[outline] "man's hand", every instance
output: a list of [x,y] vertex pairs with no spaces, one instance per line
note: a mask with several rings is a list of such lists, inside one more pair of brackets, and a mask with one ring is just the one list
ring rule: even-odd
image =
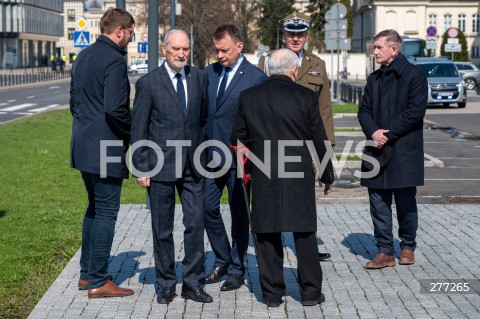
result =
[[333,184],[325,184],[324,193],[324,195],[329,195],[331,192],[333,188]]
[[388,138],[383,134],[385,134],[389,132],[389,130],[379,129],[373,133],[372,136],[372,140],[376,143],[376,147],[380,149],[388,142]]
[[150,186],[150,178],[146,177],[139,177],[141,178],[136,178],[137,183],[142,187],[144,187],[145,188]]

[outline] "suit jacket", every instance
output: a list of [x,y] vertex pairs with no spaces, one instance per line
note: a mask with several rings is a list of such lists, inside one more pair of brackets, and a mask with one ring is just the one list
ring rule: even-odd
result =
[[108,37],[101,35],[91,46],[81,51],[73,66],[70,88],[70,108],[73,118],[70,151],[71,166],[87,173],[101,174],[100,151],[101,141],[110,141],[119,142],[121,146],[109,146],[106,150],[112,161],[120,157],[120,162],[108,162],[105,175],[111,177],[128,178],[129,173],[125,163],[125,157],[130,140],[130,133],[131,121],[129,99],[130,89],[125,58],[125,52]]
[[[386,129],[391,131],[385,135],[389,138],[386,150],[388,154],[383,151],[372,155],[382,162],[382,157],[388,159],[388,164],[383,161],[384,167],[377,176],[370,178],[361,178],[361,185],[372,188],[386,189],[403,188],[423,185],[424,181],[423,123],[427,105],[428,93],[428,84],[425,73],[421,68],[409,63],[401,53],[387,68],[382,67],[374,72],[368,77],[358,114],[358,119],[367,139],[371,139],[372,134],[379,129]],[[362,171],[368,171],[365,161],[362,162]]]
[[[135,176],[149,177],[156,181],[175,181],[182,175],[176,174],[176,169],[182,172],[188,157],[195,173],[199,179],[201,176],[195,166],[193,156],[196,149],[204,140],[203,129],[206,119],[206,112],[207,102],[206,98],[207,80],[205,71],[186,65],[185,70],[188,97],[186,114],[184,114],[175,89],[164,64],[136,81],[136,91],[132,116],[132,147],[137,141],[147,140],[157,144],[161,150],[154,150],[155,144],[150,147],[141,147],[132,154],[132,161],[135,168],[144,173]],[[182,148],[181,156],[177,156],[175,146],[167,146],[167,141],[181,141],[188,140],[192,145]],[[158,162],[157,151],[164,156],[163,167],[157,174],[144,174],[154,169]],[[201,158],[201,164],[205,166],[205,157],[204,154]]]
[[[222,142],[229,148],[233,125],[234,121],[236,117],[238,100],[241,92],[245,89],[260,83],[266,80],[267,76],[244,58],[237,71],[228,86],[218,106],[216,104],[216,98],[223,67],[220,63],[214,63],[209,65],[206,69],[207,76],[209,81],[208,90],[208,120],[206,126],[206,136],[208,140],[216,140]],[[211,161],[211,149],[210,147],[208,160]],[[222,163],[224,163],[224,157],[221,151]],[[236,167],[234,160],[231,167]]]
[[[289,77],[281,75],[273,75],[266,82],[241,92],[238,113],[232,136],[232,144],[236,144],[237,139],[247,146],[260,160],[271,165],[271,176],[266,175],[261,169],[253,164],[252,177],[252,221],[253,231],[258,233],[281,232],[305,232],[316,231],[315,177],[312,167],[312,159],[305,142],[311,140],[321,161],[327,151],[324,142],[326,135],[318,108],[317,98],[314,92],[292,81]],[[279,141],[293,141],[298,141],[302,145],[285,147],[285,155],[291,157],[286,159],[285,172],[301,172],[304,176],[300,178],[281,178],[278,173],[283,169],[279,164],[279,156],[280,152]],[[332,162],[328,159],[328,164],[321,178],[322,182],[329,184],[333,183],[334,179]],[[265,160],[265,140],[271,140],[271,159]]]
[[[299,70],[297,78],[298,83],[305,87],[309,88],[317,94],[318,101],[318,105],[326,133],[332,145],[335,145],[334,125],[329,83],[325,62],[314,54],[304,51],[302,58],[301,68]],[[265,61],[267,56],[272,52],[267,52],[259,58],[258,67],[262,70],[266,71]]]

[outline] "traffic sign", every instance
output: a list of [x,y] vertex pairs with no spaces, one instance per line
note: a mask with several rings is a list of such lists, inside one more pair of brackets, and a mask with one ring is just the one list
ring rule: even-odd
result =
[[141,41],[144,42],[148,42],[148,33],[142,33],[141,37]]
[[330,10],[327,11],[325,15],[325,19],[328,21],[334,21],[336,20],[345,18],[347,13],[347,9],[346,6],[340,3],[337,3],[333,5]]
[[81,30],[82,30],[87,26],[87,22],[84,18],[80,18],[76,23],[77,28]]
[[[324,25],[325,29],[325,31],[330,31],[345,30],[346,32],[348,24],[347,19],[342,19],[340,20],[327,23]],[[338,22],[338,26],[337,24]]]
[[148,43],[146,42],[138,42],[138,53],[148,53]]
[[327,50],[350,50],[351,48],[351,39],[349,38],[342,38],[344,39],[339,39],[337,44],[337,39],[326,39],[324,40],[326,47]]
[[448,38],[447,41],[448,44],[457,44],[459,43],[459,39],[457,38]]
[[426,49],[436,49],[437,42],[437,38],[433,36],[429,36],[431,37],[426,37]]
[[432,37],[433,37],[437,34],[437,30],[435,26],[429,26],[426,31],[427,35],[427,36]]
[[456,28],[452,27],[448,29],[447,30],[447,36],[450,38],[457,38],[459,35],[459,30]]
[[84,31],[74,31],[74,47],[79,48],[85,48],[89,46],[90,44],[90,32]]
[[345,30],[346,31],[341,30],[337,31],[338,30],[335,30],[331,31],[325,31],[325,38],[328,39],[336,39],[337,37],[340,38],[347,38],[347,31]]
[[448,44],[448,43],[444,45],[444,51],[447,52],[461,52],[461,44]]

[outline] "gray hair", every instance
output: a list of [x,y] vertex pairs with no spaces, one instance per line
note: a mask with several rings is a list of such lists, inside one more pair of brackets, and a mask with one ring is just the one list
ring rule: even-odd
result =
[[400,50],[403,42],[401,37],[398,32],[392,29],[388,29],[380,32],[374,36],[374,41],[375,41],[382,37],[385,37],[385,41],[390,47],[394,45],[397,46],[398,50]]
[[183,30],[179,29],[173,29],[169,31],[165,34],[164,41],[164,42],[165,47],[168,43],[173,33],[177,33],[178,32],[182,33],[189,39],[190,39],[188,33]]
[[294,66],[300,67],[299,57],[292,51],[289,49],[279,49],[271,54],[268,60],[268,65],[269,75],[285,75],[289,76]]

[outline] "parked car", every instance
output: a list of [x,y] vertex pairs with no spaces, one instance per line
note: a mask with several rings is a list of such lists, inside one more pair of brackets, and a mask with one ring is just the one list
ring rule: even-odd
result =
[[472,90],[473,88],[474,90],[477,85],[480,85],[480,68],[478,67],[474,64],[470,62],[455,62],[455,64],[461,75],[462,75],[466,85],[467,89]]
[[133,64],[129,66],[127,70],[130,75],[134,76],[138,74],[144,74],[148,73],[148,64],[144,63],[140,63],[142,64]]
[[[130,75],[134,76],[138,74],[144,74],[148,73],[148,61],[146,60],[144,60],[139,63],[138,64],[138,60],[136,64],[134,64],[130,65],[127,70],[129,74]],[[159,58],[158,65],[159,67],[165,60],[165,58]]]
[[464,80],[462,78],[453,62],[445,58],[417,58],[411,62],[422,68],[426,72],[429,87],[428,98],[428,104],[443,104],[443,106],[447,107],[452,103],[457,103],[458,108],[465,108],[467,99],[467,91]]

